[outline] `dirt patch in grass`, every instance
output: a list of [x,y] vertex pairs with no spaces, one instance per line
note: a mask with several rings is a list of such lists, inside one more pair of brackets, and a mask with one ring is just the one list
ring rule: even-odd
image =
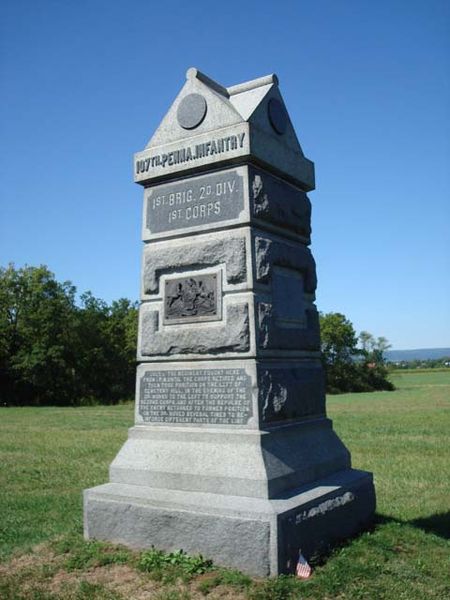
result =
[[48,591],[51,580],[61,567],[63,560],[52,552],[46,544],[41,544],[30,553],[25,554],[11,558],[8,562],[0,563],[0,597],[3,600],[22,600],[40,598],[47,600],[53,598]]
[[49,565],[55,566],[62,563],[62,559],[61,556],[57,556],[46,543],[42,543],[33,548],[32,552],[25,554],[14,556],[8,561],[0,564],[0,576],[9,576],[28,570],[34,570],[45,565]]
[[[189,583],[178,581],[168,585],[152,579],[151,575],[126,564],[111,564],[80,570],[67,569],[67,555],[58,555],[53,552],[49,544],[40,544],[30,553],[15,557],[0,565],[0,599],[5,600],[25,600],[39,598],[47,600],[78,600],[83,599],[104,600],[200,600],[205,598],[205,594],[201,591],[200,586],[204,578],[214,576],[214,573],[194,578]],[[208,600],[245,600],[246,595],[230,586],[218,585],[208,590],[207,594]]]
[[48,587],[48,591],[53,594],[58,595],[70,589],[73,590],[79,588],[81,582],[86,582],[92,586],[92,588],[103,589],[112,592],[119,598],[126,598],[140,600],[154,597],[161,587],[155,582],[144,576],[128,565],[108,565],[90,569],[86,571],[78,572],[73,571],[69,572],[61,570],[54,576]]
[[210,600],[247,600],[248,597],[246,593],[241,593],[237,591],[233,588],[227,587],[229,586],[220,585],[210,591],[206,595],[200,592],[199,592],[197,584],[194,584],[195,589],[195,593],[191,597],[194,599],[198,599],[207,597]]
[[[56,555],[46,543],[36,547],[31,553],[16,557],[0,565],[0,597],[19,599],[33,598],[37,596],[61,598],[99,598],[103,597],[132,598],[138,600],[151,597],[160,588],[157,584],[128,565],[107,565],[84,570],[66,570],[67,556],[63,555]],[[113,593],[108,595],[109,591]]]

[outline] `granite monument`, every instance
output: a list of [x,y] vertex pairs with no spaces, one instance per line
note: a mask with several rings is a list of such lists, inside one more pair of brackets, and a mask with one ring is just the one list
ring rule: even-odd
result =
[[318,315],[315,305],[316,271],[311,249],[311,205],[306,193],[314,189],[314,165],[303,153],[281,95],[275,74],[226,88],[191,67],[184,86],[145,149],[134,157],[134,178],[144,188],[142,287],[139,330],[135,425],[110,468],[110,483],[84,491],[85,537],[122,543],[137,548],[155,547],[203,554],[221,565],[233,567],[258,576],[293,572],[300,547],[307,558],[366,527],[376,509],[372,474],[351,468],[350,454],[336,434],[326,413]]

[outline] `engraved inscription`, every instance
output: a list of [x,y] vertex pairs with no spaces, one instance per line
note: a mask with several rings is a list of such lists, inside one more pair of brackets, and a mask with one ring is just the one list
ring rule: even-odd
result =
[[226,220],[238,218],[244,206],[243,191],[243,178],[234,170],[208,175],[173,183],[157,186],[149,189],[146,196],[147,210],[146,226],[152,234],[193,226],[214,223]]
[[166,153],[157,154],[136,160],[135,166],[137,175],[150,171],[153,168],[170,166],[206,158],[211,156],[241,149],[244,147],[245,132],[234,135],[218,138],[213,138],[203,143],[180,148]]
[[193,276],[185,278],[179,278],[166,280],[165,284],[164,303],[164,320],[166,324],[187,322],[216,320],[221,318],[220,303],[220,274],[205,274],[201,276]]
[[[341,507],[355,500],[355,495],[349,491],[340,496],[327,500],[307,510],[302,511],[295,515],[295,525],[299,525],[303,521],[319,516],[322,516],[326,513]],[[292,522],[292,518],[288,521]]]
[[207,369],[147,371],[141,381],[140,390],[139,413],[145,422],[211,424],[226,424],[243,425],[247,423],[252,414],[251,378],[244,369],[226,369]]

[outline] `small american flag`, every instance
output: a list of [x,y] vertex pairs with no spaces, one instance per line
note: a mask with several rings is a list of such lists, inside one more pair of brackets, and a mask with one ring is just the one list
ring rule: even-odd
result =
[[308,563],[302,554],[300,549],[299,554],[299,556],[296,568],[296,576],[299,578],[303,579],[307,579],[311,576],[312,570],[311,566]]

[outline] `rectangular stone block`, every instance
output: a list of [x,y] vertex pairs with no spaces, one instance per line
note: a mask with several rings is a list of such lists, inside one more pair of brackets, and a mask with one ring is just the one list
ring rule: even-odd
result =
[[257,378],[259,405],[259,415],[261,427],[282,422],[286,423],[314,417],[325,416],[325,385],[323,369],[320,360],[312,361],[303,361],[281,362],[257,362]]
[[143,240],[148,241],[224,228],[235,225],[248,225],[254,223],[259,226],[294,238],[306,244],[310,244],[310,233],[311,205],[306,193],[299,188],[255,166],[247,165],[210,172],[185,179],[148,187],[144,190]]
[[234,357],[238,356],[247,357],[255,356],[255,342],[254,319],[252,296],[248,294],[229,294],[223,297],[223,314],[221,319],[193,322],[178,323],[176,327],[164,320],[164,302],[149,302],[141,304],[140,311],[138,341],[138,360],[170,360],[181,358],[188,360],[194,358]]
[[[277,422],[258,431],[257,409],[252,395],[254,412],[245,425],[233,423],[216,423],[215,410],[203,412],[212,423],[205,422],[191,411],[189,402],[186,408],[193,423],[187,423],[184,415],[172,414],[172,422],[144,422],[142,414],[142,409],[138,407],[137,425],[129,431],[129,437],[110,467],[110,482],[152,486],[158,488],[218,493],[263,498],[272,498],[288,490],[350,467],[350,459],[348,451],[333,431],[329,420],[323,417],[290,423]],[[302,445],[298,446],[298,439],[302,439]],[[147,404],[144,398],[143,407]]]
[[250,219],[248,196],[247,173],[247,167],[238,167],[219,171],[165,184],[149,187],[144,192],[144,210],[143,239],[147,241],[175,235],[184,234],[213,229],[239,223],[248,223]]
[[135,421],[137,425],[160,424],[199,426],[226,426],[252,428],[291,423],[325,416],[325,395],[323,370],[319,360],[275,361],[248,360],[244,362],[232,360],[181,362],[158,362],[144,363],[138,367],[136,394],[136,414]]
[[310,244],[311,226],[311,204],[305,192],[299,188],[255,166],[249,166],[247,173],[251,206],[252,221],[260,227],[265,227],[280,233],[285,236],[292,236],[306,244]]
[[226,566],[256,575],[264,576],[270,573],[275,554],[271,547],[273,543],[273,527],[266,507],[254,510],[246,498],[240,498],[242,503],[239,508],[232,499],[214,494],[185,494],[181,496],[174,489],[169,492],[148,487],[119,484],[109,484],[85,491],[84,505],[85,525],[85,537],[91,539],[106,540],[138,549],[144,549],[153,546],[168,552],[182,549],[191,555],[201,554],[214,560],[216,564]]
[[222,164],[225,160],[236,159],[250,154],[249,133],[249,126],[245,123],[228,127],[223,127],[220,131],[210,132],[198,135],[194,139],[177,141],[162,145],[149,147],[142,151],[135,154],[135,182],[140,183],[159,180],[180,172],[187,175],[195,169],[209,168]]
[[308,559],[366,528],[371,522],[375,508],[375,498],[372,478],[369,473],[348,469],[298,489],[281,498],[270,500],[212,493],[169,491],[148,486],[111,483],[86,490],[84,494],[84,533],[86,538],[112,541],[139,549],[155,546],[166,551],[183,550],[192,555],[199,554],[212,558],[216,564],[238,569],[253,576],[263,576],[294,573],[299,551]]
[[255,415],[254,404],[254,370],[251,365],[242,366],[219,363],[205,364],[201,362],[197,364],[183,365],[171,364],[169,369],[154,364],[141,367],[138,377],[137,423],[183,424],[232,425],[248,426]]
[[351,469],[336,473],[309,490],[303,497],[303,502],[293,498],[285,504],[285,511],[278,511],[278,533],[279,537],[278,558],[281,572],[293,572],[298,558],[299,548],[308,560],[315,556],[327,555],[334,546],[342,543],[368,528],[372,522],[376,507],[375,492],[372,473]]
[[318,312],[313,304],[309,303],[304,311],[304,321],[296,323],[288,324],[279,319],[275,304],[268,298],[258,295],[255,299],[255,310],[257,321],[257,356],[266,356],[282,357],[302,355],[320,356],[320,332]]
[[217,360],[205,361],[149,362],[140,364],[137,371],[136,390],[135,421],[136,425],[159,425],[209,427],[256,428],[258,424],[258,406],[257,367],[255,361]]
[[318,314],[315,304],[315,291],[317,283],[315,263],[310,250],[304,245],[254,228],[252,232],[252,248],[254,288],[257,293],[255,297],[255,307],[258,356],[297,356],[308,354],[318,356],[320,349],[320,334]]
[[[164,360],[175,357],[243,355],[250,356],[318,356],[320,345],[318,314],[314,303],[316,282],[315,264],[310,251],[304,244],[284,239],[275,234],[247,228],[199,235],[181,240],[167,240],[149,243],[145,249],[143,263],[143,298],[152,302],[142,304],[140,324],[139,358]],[[234,293],[243,290],[259,292],[245,297]],[[244,300],[238,304],[238,298]]]
[[153,242],[144,246],[142,290],[143,299],[161,297],[162,292],[160,284],[166,276],[175,274],[182,275],[187,272],[223,269],[223,292],[230,290],[260,289],[266,293],[273,285],[272,276],[281,270],[289,271],[295,276],[301,277],[304,292],[313,298],[317,286],[316,267],[310,250],[305,245],[261,230],[244,227],[237,230],[224,231],[187,237],[182,239]]
[[236,231],[218,232],[189,237],[178,240],[169,240],[149,243],[144,247],[142,271],[142,299],[149,299],[162,298],[165,280],[169,278],[208,273],[221,273],[221,283],[223,292],[251,289],[252,281],[252,275],[250,243],[250,232],[248,228]]
[[260,286],[273,286],[272,278],[276,267],[285,269],[299,274],[302,278],[305,293],[314,294],[317,286],[316,266],[311,251],[303,244],[255,229],[252,230],[252,255],[254,259],[254,269],[255,287]]

